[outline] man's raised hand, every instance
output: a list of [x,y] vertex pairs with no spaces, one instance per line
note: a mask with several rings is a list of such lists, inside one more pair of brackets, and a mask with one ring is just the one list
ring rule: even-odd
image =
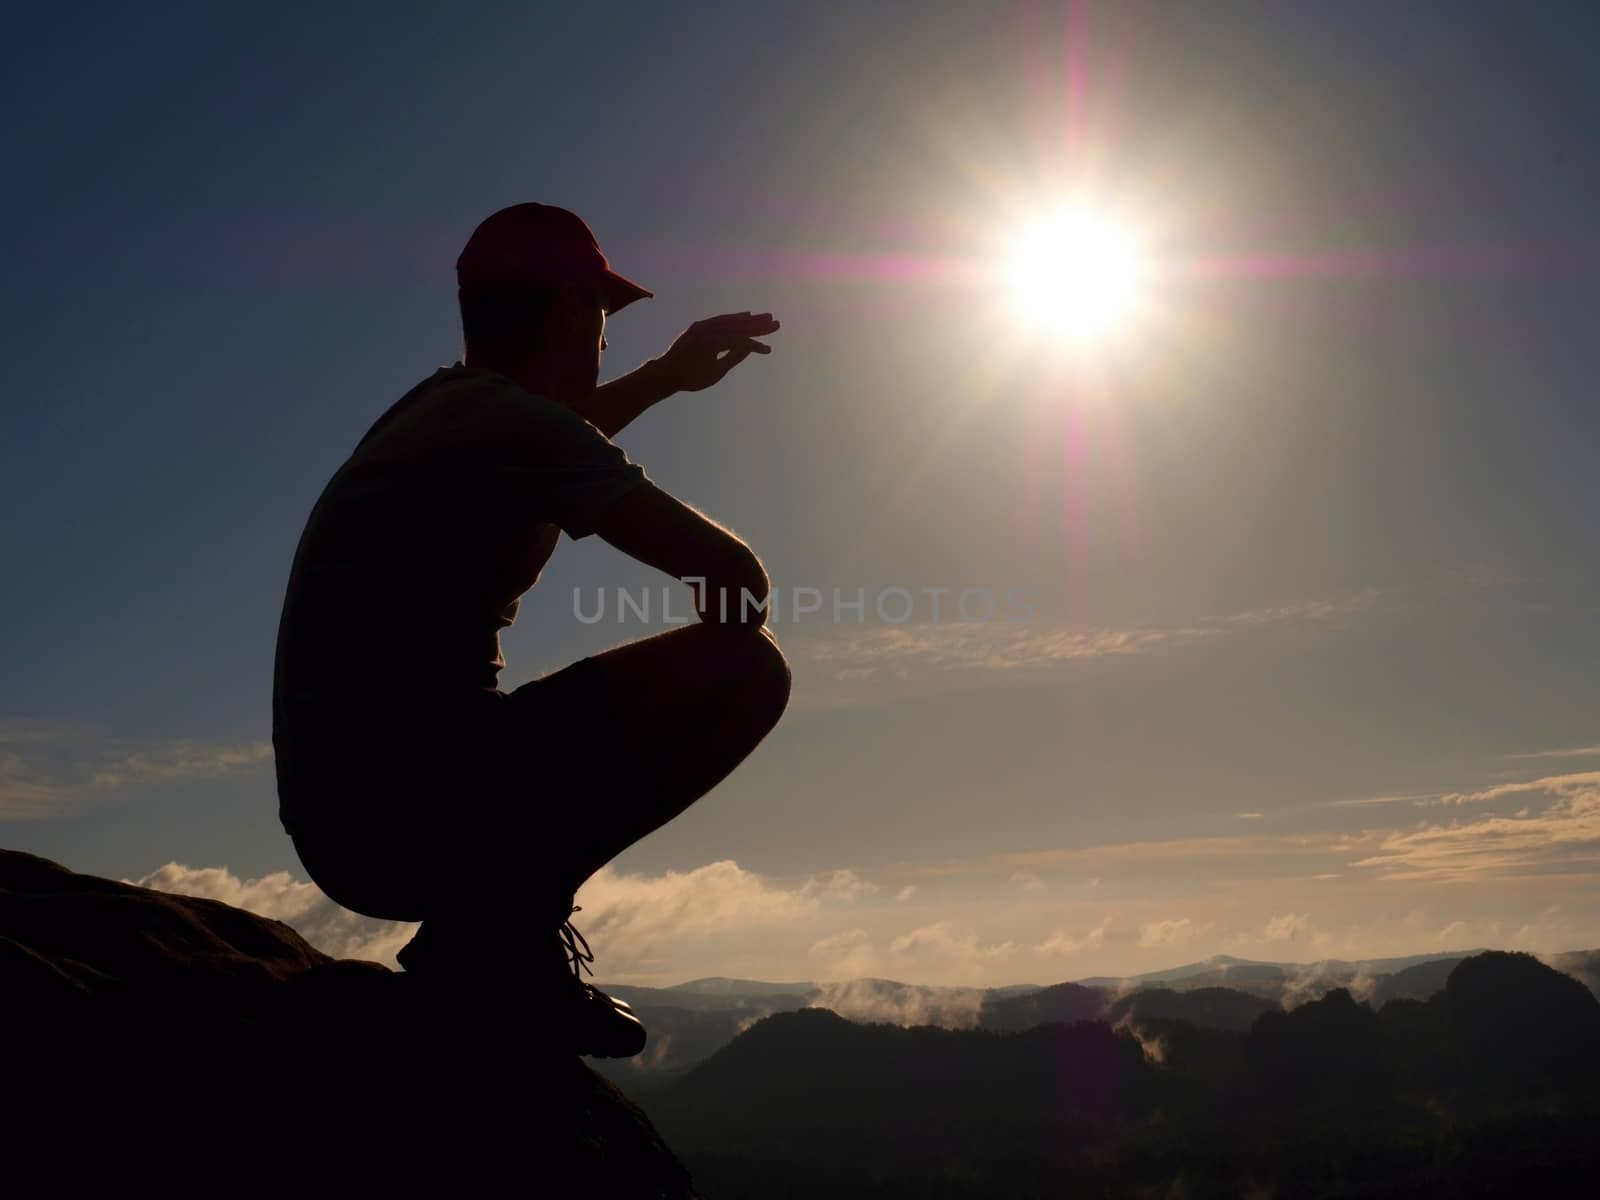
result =
[[702,390],[718,382],[749,355],[770,353],[771,347],[754,339],[775,332],[781,325],[770,313],[739,312],[712,317],[693,323],[657,360],[660,379],[676,390],[687,391]]

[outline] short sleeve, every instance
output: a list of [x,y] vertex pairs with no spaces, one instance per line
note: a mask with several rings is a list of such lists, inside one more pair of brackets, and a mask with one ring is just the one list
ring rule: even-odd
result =
[[493,468],[501,494],[512,503],[533,505],[541,519],[553,523],[575,540],[592,535],[601,516],[623,496],[649,481],[645,471],[595,426],[570,409],[541,397],[520,393],[504,398],[511,408],[499,414]]

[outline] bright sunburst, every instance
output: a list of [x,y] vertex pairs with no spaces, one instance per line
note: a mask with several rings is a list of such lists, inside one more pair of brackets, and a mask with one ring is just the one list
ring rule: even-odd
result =
[[1011,244],[1007,271],[1016,303],[1026,319],[1041,330],[1073,341],[1108,336],[1123,325],[1139,299],[1143,271],[1139,248],[1128,231],[1085,209],[1064,209],[1022,229]]

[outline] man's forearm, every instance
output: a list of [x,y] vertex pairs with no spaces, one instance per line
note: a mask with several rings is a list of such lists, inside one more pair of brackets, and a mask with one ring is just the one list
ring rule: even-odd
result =
[[658,402],[673,394],[674,389],[663,379],[658,360],[652,358],[633,371],[607,382],[573,404],[573,409],[610,439],[640,414]]

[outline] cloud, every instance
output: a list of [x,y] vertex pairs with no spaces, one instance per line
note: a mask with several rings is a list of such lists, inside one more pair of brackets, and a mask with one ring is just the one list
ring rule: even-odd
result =
[[[1512,816],[1491,815],[1389,833],[1381,839],[1375,852],[1350,863],[1392,880],[1451,880],[1495,876],[1518,877],[1536,875],[1592,875],[1600,864],[1600,774],[1537,781],[1556,798],[1537,812],[1527,808]],[[1510,785],[1490,790],[1501,795],[1538,790],[1534,785]]]
[[912,884],[907,884],[900,888],[895,897],[896,903],[902,903],[912,898],[916,891],[916,885]]
[[1547,758],[1588,757],[1600,756],[1600,744],[1565,749],[1549,750],[1508,755],[1507,757],[1520,759]]
[[1437,799],[1445,793],[1412,793],[1408,794],[1381,795],[1372,797],[1345,799],[1324,802],[1316,807],[1341,808],[1379,806],[1410,802],[1425,802]]
[[1436,797],[1433,802],[1439,805],[1460,805],[1492,802],[1509,796],[1543,792],[1566,796],[1591,793],[1600,788],[1600,770],[1539,778],[1534,780],[1501,784],[1477,791],[1444,793]]
[[167,893],[213,899],[289,925],[317,949],[336,957],[374,961],[398,970],[395,953],[409,941],[419,927],[414,923],[380,921],[362,916],[336,904],[313,883],[296,880],[288,871],[278,871],[253,879],[241,879],[224,867],[194,868],[171,861],[142,879],[121,881]]
[[187,740],[180,740],[163,746],[125,756],[93,771],[87,785],[96,790],[114,790],[132,784],[162,783],[179,779],[210,778],[252,771],[273,760],[273,746],[265,741],[235,745],[209,745]]
[[963,858],[904,863],[896,865],[898,875],[921,879],[972,876],[1006,880],[1017,870],[1063,876],[1087,876],[1084,887],[1100,890],[1108,881],[1139,876],[1163,881],[1201,867],[1223,879],[1304,879],[1315,871],[1342,868],[1353,853],[1369,852],[1378,846],[1379,834],[1318,831],[1297,834],[1256,832],[1211,836],[1053,847]]
[[983,989],[973,987],[928,987],[895,983],[876,979],[855,978],[825,984],[810,1006],[829,1009],[850,1020],[865,1023],[890,1023],[905,1027],[931,1025],[954,1029],[969,1028],[977,1024],[984,998]]
[[1178,946],[1192,941],[1211,928],[1211,923],[1197,925],[1187,917],[1154,921],[1141,926],[1136,943],[1142,948]]
[[[850,905],[880,889],[848,867],[817,874],[791,887],[779,886],[727,859],[684,872],[669,871],[659,876],[623,874],[608,866],[591,878],[577,894],[583,910],[573,918],[597,952],[597,965],[610,978],[672,967],[699,943],[726,949],[748,934],[762,939],[786,925],[803,934],[833,904]],[[313,883],[300,880],[285,870],[253,879],[241,879],[224,867],[196,868],[173,862],[132,883],[162,891],[215,899],[291,926],[317,948],[338,957],[365,958],[398,969],[394,954],[416,933],[416,923],[376,921],[340,907]],[[849,933],[834,938],[835,957],[846,956],[855,944]],[[508,956],[525,952],[528,943],[519,938],[505,948]],[[828,938],[815,944],[819,956],[829,954]]]
[[837,901],[847,904],[851,904],[880,890],[878,885],[863,879],[852,870],[846,868],[836,870],[808,879],[799,891],[802,896]]
[[1514,815],[1486,814],[1474,818],[1404,827],[1376,827],[1353,832],[1251,833],[1039,849],[961,859],[899,864],[897,873],[913,879],[972,877],[1015,881],[1027,877],[1095,872],[1095,878],[1111,877],[1124,887],[1136,880],[1167,887],[1175,875],[1197,875],[1225,884],[1335,880],[1355,869],[1390,880],[1463,878],[1488,875],[1515,876],[1588,873],[1600,866],[1600,772],[1585,772],[1503,784],[1473,792],[1452,793],[1458,806],[1515,799],[1527,802]]
[[826,979],[847,979],[873,975],[880,969],[880,963],[867,931],[861,928],[852,928],[815,941],[809,948],[808,957],[815,963],[819,974]]
[[1038,876],[1029,871],[1020,870],[1012,873],[1008,881],[1024,893],[1037,894],[1043,892],[1046,886]]
[[0,750],[0,818],[19,819],[35,819],[46,816],[61,807],[71,794],[71,790],[59,782],[39,777],[24,758],[15,752]]
[[1304,939],[1309,936],[1311,929],[1309,914],[1286,913],[1269,918],[1262,933],[1262,940],[1270,943],[1277,942],[1287,942]]
[[943,977],[976,982],[987,979],[996,964],[1003,963],[1015,956],[1021,948],[1013,941],[983,944],[972,931],[959,928],[953,921],[943,920],[911,930],[892,939],[888,946],[888,963],[894,970],[919,973],[936,972]]
[[1233,627],[1254,627],[1268,625],[1316,623],[1326,622],[1370,608],[1379,597],[1378,589],[1369,588],[1345,597],[1319,599],[1246,610],[1221,619],[1215,623]]
[[1263,818],[1264,814],[1258,811],[1241,811],[1234,814],[1237,819],[1246,820],[1259,820]]
[[[985,943],[974,933],[950,921],[940,921],[899,934],[888,941],[886,953],[880,954],[866,928],[856,927],[843,930],[813,942],[807,953],[825,978],[844,981],[857,980],[887,971],[902,972],[934,971],[947,978],[954,974],[985,978],[993,966],[1012,962],[1027,952],[1049,960],[1102,948],[1110,922],[1109,916],[1096,927],[1077,935],[1059,930],[1038,945],[1026,946],[1013,941]],[[929,1018],[924,997],[914,1012],[909,1009],[904,995],[893,1000],[897,1015],[874,1018],[907,1023],[951,1024],[949,1017]],[[863,992],[832,985],[828,995],[834,1000],[847,996],[856,1006],[849,1014],[832,1001],[823,1005],[856,1019],[864,1004]],[[955,1003],[955,1007],[964,1010],[965,1001]],[[868,981],[882,986],[882,978]],[[882,998],[875,992],[874,1005]]]
[[[1142,874],[1148,862],[1118,860],[1088,849],[1108,872],[1103,887],[1074,897],[1066,887],[1053,888],[1049,904],[1013,887],[941,888],[937,920],[907,918],[934,906],[926,899],[910,911],[887,889],[857,891],[850,881],[868,882],[850,867],[779,882],[728,861],[650,876],[604,870],[580,891],[577,922],[596,951],[597,982],[661,985],[709,975],[774,980],[902,980],[907,986],[969,989],[1018,983],[1046,984],[1093,975],[1126,976],[1222,951],[1277,961],[1345,959],[1490,947],[1547,953],[1597,944],[1600,873],[1523,879],[1508,887],[1460,888],[1454,875],[1373,882],[1369,867],[1345,872],[1342,879],[1314,881],[1310,872],[1235,880],[1237,843],[1231,839],[1194,839],[1159,849],[1155,872],[1129,888],[1125,865]],[[168,891],[214,898],[287,923],[326,953],[395,965],[394,953],[414,934],[415,925],[371,920],[342,909],[313,885],[284,870],[244,879],[224,867],[192,867],[172,861],[136,883]],[[894,990],[834,987],[828,1005],[901,1023],[960,1023],[971,1005]],[[1238,840],[1257,858],[1295,839],[1263,836]],[[1348,843],[1374,852],[1389,835],[1375,834]],[[1226,850],[1214,863],[1194,855],[1217,840]],[[510,932],[506,956],[523,952],[529,942]],[[1152,898],[1147,881],[1167,879],[1165,899]],[[1316,853],[1336,854],[1337,839],[1318,838]],[[1307,996],[1315,994],[1315,973],[1300,981]]]
[[811,877],[795,887],[783,887],[726,859],[686,871],[669,871],[657,876],[621,873],[608,865],[591,877],[577,893],[586,937],[604,944],[605,969],[612,976],[669,970],[687,944],[715,939],[724,941],[782,926],[800,926],[812,922],[828,900],[848,905],[878,889],[846,868]]
[[1072,661],[1143,654],[1243,635],[1269,628],[1327,624],[1372,606],[1379,593],[1373,588],[1352,595],[1257,608],[1180,625],[1082,629],[1004,618],[965,621],[952,619],[887,624],[830,626],[826,632],[796,632],[785,644],[797,672],[797,696],[809,708],[832,708],[874,703],[903,696],[924,694],[927,686],[955,687],[982,686],[1027,675],[1046,675]]
[[1058,930],[1035,947],[1036,953],[1047,958],[1067,957],[1089,951],[1097,951],[1104,945],[1107,931],[1112,919],[1108,916],[1098,926],[1081,935],[1075,935]]
[[94,727],[68,722],[15,719],[0,722],[0,819],[27,820],[57,816],[96,794],[114,794],[125,788],[256,773],[270,768],[273,752],[270,742],[213,743],[187,739],[154,740],[114,737]]
[[[1270,916],[1263,924],[1237,931],[1223,938],[1220,943],[1229,952],[1248,957],[1265,957],[1275,961],[1305,958],[1310,955],[1326,958],[1333,941],[1332,936],[1315,927],[1309,914],[1291,911]],[[1288,989],[1308,1000],[1320,995],[1331,985],[1321,982],[1326,973],[1321,967],[1296,974]]]
[[1299,970],[1290,972],[1285,979],[1279,999],[1284,1010],[1291,1010],[1325,995],[1335,987],[1344,987],[1358,1003],[1370,1002],[1376,993],[1378,977],[1363,965],[1352,977],[1339,966],[1332,963],[1323,962],[1306,964]]

